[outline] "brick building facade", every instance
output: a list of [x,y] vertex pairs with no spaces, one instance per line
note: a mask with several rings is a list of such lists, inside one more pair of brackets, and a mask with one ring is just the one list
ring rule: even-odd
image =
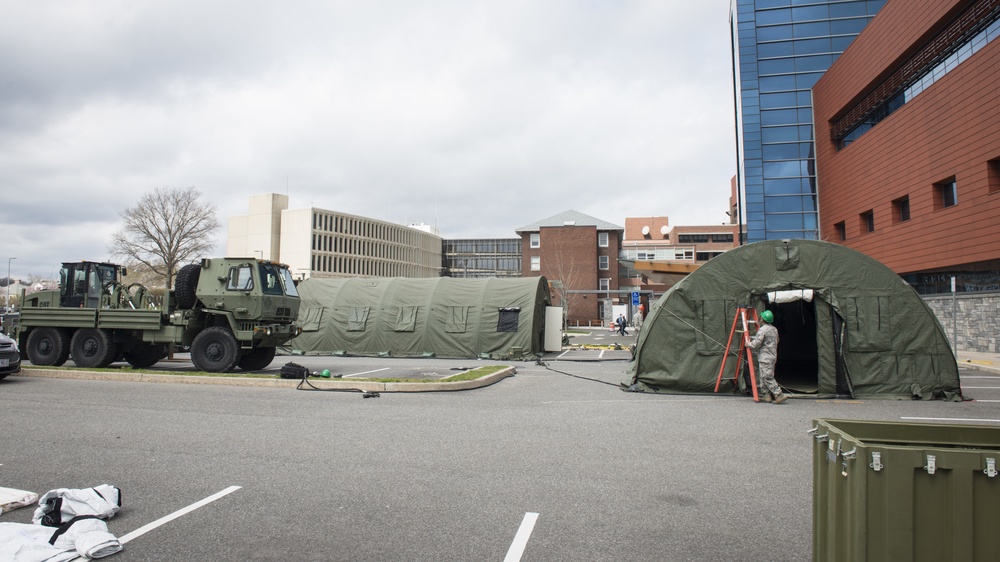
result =
[[619,302],[618,259],[623,229],[619,226],[575,211],[568,211],[516,229],[516,233],[522,238],[522,276],[545,276],[553,286],[553,292],[565,309],[567,324],[602,324],[606,318],[610,318],[610,304]]
[[880,12],[818,82],[813,91],[821,238],[852,247],[885,263],[923,293],[950,291],[950,276],[957,276],[959,291],[1000,289],[1000,98],[1000,40],[1000,3],[996,0],[889,0]]

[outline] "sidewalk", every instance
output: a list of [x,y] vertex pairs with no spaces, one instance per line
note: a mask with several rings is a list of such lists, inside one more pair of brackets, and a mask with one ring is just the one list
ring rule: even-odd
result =
[[960,351],[956,354],[959,367],[991,373],[1000,375],[1000,353],[989,353],[965,351]]

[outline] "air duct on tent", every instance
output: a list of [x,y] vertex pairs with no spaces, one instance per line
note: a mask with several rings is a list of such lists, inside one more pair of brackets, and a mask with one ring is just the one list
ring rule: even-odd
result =
[[793,302],[798,300],[802,300],[807,302],[811,302],[813,298],[813,289],[802,289],[800,290],[787,290],[771,292],[767,293],[768,301],[775,304],[779,304]]

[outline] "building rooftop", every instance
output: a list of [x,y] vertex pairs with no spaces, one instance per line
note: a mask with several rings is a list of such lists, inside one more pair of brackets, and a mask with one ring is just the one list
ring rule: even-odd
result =
[[581,226],[594,226],[597,230],[606,231],[624,231],[623,227],[596,218],[573,210],[568,210],[548,218],[518,228],[514,231],[518,233],[527,232],[536,232],[542,227]]

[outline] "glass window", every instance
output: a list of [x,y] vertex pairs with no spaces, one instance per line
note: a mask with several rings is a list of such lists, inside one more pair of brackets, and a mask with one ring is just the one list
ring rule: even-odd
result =
[[228,277],[227,290],[247,291],[253,289],[252,268],[248,263],[242,266],[230,268]]
[[797,110],[793,109],[786,109],[782,110],[769,110],[761,111],[761,119],[762,125],[778,125],[794,123],[799,123]]
[[803,212],[803,198],[799,196],[769,196],[764,198],[767,212]]
[[764,178],[788,177],[803,176],[808,175],[808,163],[805,161],[796,160],[792,161],[764,162]]
[[529,244],[531,248],[540,248],[540,233],[529,233],[530,240]]
[[777,25],[776,26],[760,27],[756,31],[757,38],[759,42],[788,40],[793,38],[793,30],[791,25]]
[[902,222],[910,220],[910,205],[908,196],[903,197],[893,201],[894,217],[894,222]]
[[868,23],[868,18],[855,18],[857,19],[834,20],[829,23],[831,35],[839,35],[858,34]]
[[540,271],[540,256],[530,256],[530,271]]
[[763,148],[763,158],[766,160],[774,160],[799,159],[799,145],[795,143],[789,143],[787,144],[781,144],[765,145]]
[[609,239],[608,232],[598,232],[598,247],[609,247]]
[[814,6],[792,8],[792,19],[797,22],[812,20],[824,20],[829,18],[829,11],[827,5],[818,5]]
[[773,10],[768,10],[758,11],[756,14],[756,22],[758,26],[770,25],[777,24],[790,23],[792,17],[790,9],[775,9]]
[[799,140],[798,127],[792,126],[788,126],[784,127],[772,127],[762,128],[761,135],[762,140],[767,143],[796,141]]
[[760,75],[777,74],[791,73],[795,71],[796,61],[790,58],[784,58],[782,59],[777,59],[763,60],[758,62],[758,71]]
[[764,58],[774,57],[789,56],[793,54],[794,47],[792,42],[784,41],[786,42],[764,43],[758,45],[757,53],[759,57]]
[[599,270],[609,270],[609,256],[602,255],[598,256],[599,266]]
[[840,18],[862,16],[867,15],[866,1],[856,1],[854,2],[842,2],[830,5],[829,8],[829,14],[831,18]]
[[793,33],[795,38],[821,37],[830,35],[830,22],[826,21],[820,22],[805,23],[793,24]]
[[781,179],[769,179],[764,181],[764,192],[768,195],[796,195],[806,193],[810,193],[810,187],[806,178],[785,178]]
[[608,278],[600,278],[599,281],[599,290],[603,291],[607,291],[610,290],[610,279]]
[[767,109],[793,107],[797,105],[797,98],[795,92],[786,92],[784,93],[780,93],[762,94],[760,97],[760,104],[763,109]]
[[869,233],[875,231],[874,215],[873,210],[870,210],[860,214],[862,233]]
[[938,202],[939,208],[946,208],[957,205],[957,184],[954,178],[934,185],[938,194]]
[[763,92],[770,92],[795,89],[795,76],[772,76],[770,77],[762,77],[760,80],[760,87]]
[[843,241],[847,239],[846,234],[846,224],[842,221],[834,225],[838,241]]
[[768,213],[765,217],[766,230],[771,231],[776,231],[803,230],[802,215],[797,213],[793,214],[772,214]]
[[822,55],[808,56],[800,56],[795,59],[795,71],[800,72],[816,72],[814,71],[824,72],[832,65],[832,57],[828,54]]

